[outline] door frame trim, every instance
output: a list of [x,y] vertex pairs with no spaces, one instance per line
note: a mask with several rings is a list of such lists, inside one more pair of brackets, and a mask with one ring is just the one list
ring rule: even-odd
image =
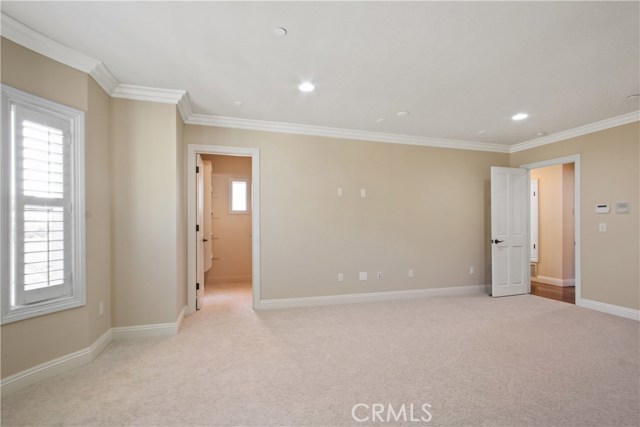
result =
[[[583,306],[582,300],[581,283],[581,247],[580,224],[581,216],[580,193],[580,175],[581,171],[580,158],[580,154],[568,156],[521,165],[520,168],[528,169],[528,175],[529,187],[531,182],[530,173],[531,169],[536,169],[551,166],[574,163],[574,220],[575,258],[574,262],[575,280],[575,304],[578,306]],[[528,209],[530,212],[530,197],[527,198]],[[530,293],[531,282],[529,279],[529,287],[528,292]],[[529,227],[529,235],[530,233],[530,225]]]
[[260,299],[260,194],[259,148],[188,144],[187,149],[187,268],[187,315],[196,312],[196,291],[195,287],[196,279],[196,240],[194,231],[196,223],[196,175],[195,171],[197,154],[205,154],[250,157],[252,161],[252,189],[251,193],[252,203],[252,305],[255,310],[259,305]]

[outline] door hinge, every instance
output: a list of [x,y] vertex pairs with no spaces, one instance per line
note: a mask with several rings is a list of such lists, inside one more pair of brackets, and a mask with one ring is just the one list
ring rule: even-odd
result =
[[199,232],[199,225],[196,225],[196,232]]
[[533,246],[534,250],[536,248],[536,244],[534,242]]
[[199,290],[200,288],[200,284],[198,283],[196,283],[196,290]]
[[200,167],[196,166],[196,173],[199,173],[199,168]]

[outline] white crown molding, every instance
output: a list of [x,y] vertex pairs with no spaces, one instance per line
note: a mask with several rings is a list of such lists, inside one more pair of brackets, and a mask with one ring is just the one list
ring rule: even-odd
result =
[[25,25],[2,12],[0,32],[2,36],[29,49],[76,69],[89,74],[101,62],[83,54],[49,38]]
[[111,95],[117,83],[117,81],[102,62],[77,51],[49,38],[25,25],[2,12],[1,17],[0,34],[4,37],[27,48],[63,64],[79,70],[91,75],[107,94]]
[[177,105],[185,95],[187,91],[181,90],[163,89],[132,85],[123,84],[119,84],[112,93],[111,97],[162,103],[167,103]]
[[103,89],[111,97],[119,83],[116,79],[101,61],[93,70],[89,73],[94,79]]
[[185,123],[189,124],[240,129],[297,134],[378,142],[435,147],[507,153],[509,152],[509,146],[498,144],[454,140],[450,139],[425,137],[365,131],[300,124],[229,117],[198,114],[192,114]]
[[582,126],[532,140],[516,144],[511,146],[510,153],[514,153],[561,141],[580,136],[611,128],[638,121],[640,120],[640,111],[636,111]]
[[182,118],[183,122],[186,123],[190,118],[193,114],[190,101],[188,94],[185,92],[178,102],[177,106]]

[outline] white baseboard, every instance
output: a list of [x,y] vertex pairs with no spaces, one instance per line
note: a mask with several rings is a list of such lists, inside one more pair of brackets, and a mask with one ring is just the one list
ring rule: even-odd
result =
[[25,370],[0,380],[0,395],[5,396],[27,387],[38,382],[87,364],[94,360],[113,340],[118,339],[170,335],[177,334],[185,316],[186,306],[181,311],[176,322],[172,323],[110,328],[89,347],[57,358]]
[[109,329],[89,347],[57,358],[12,375],[1,380],[0,385],[0,393],[4,396],[20,390],[38,382],[52,377],[75,368],[88,364],[97,357],[100,353],[112,340],[112,331]]
[[445,288],[422,289],[369,293],[337,295],[293,298],[260,300],[256,308],[259,309],[272,309],[329,305],[350,303],[420,298],[442,296],[453,296],[477,294],[485,294],[485,285],[477,285],[475,286],[469,286]]
[[637,310],[629,308],[605,303],[587,299],[581,298],[576,300],[576,305],[586,308],[634,320],[640,321],[640,310]]
[[561,279],[552,277],[538,276],[536,277],[532,277],[531,280],[534,281],[545,284],[562,287],[568,287],[575,286],[575,279]]
[[186,307],[185,305],[179,314],[176,322],[157,324],[138,325],[122,327],[116,327],[112,328],[113,335],[113,339],[120,339],[139,338],[161,336],[167,336],[176,335],[179,331],[180,327],[185,315]]

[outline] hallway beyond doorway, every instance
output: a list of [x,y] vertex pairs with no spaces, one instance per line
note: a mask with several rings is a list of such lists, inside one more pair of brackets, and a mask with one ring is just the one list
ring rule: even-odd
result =
[[232,311],[240,309],[252,308],[252,287],[251,282],[239,282],[231,283],[228,282],[224,283],[206,283],[205,288],[205,296],[204,307],[222,307]]

